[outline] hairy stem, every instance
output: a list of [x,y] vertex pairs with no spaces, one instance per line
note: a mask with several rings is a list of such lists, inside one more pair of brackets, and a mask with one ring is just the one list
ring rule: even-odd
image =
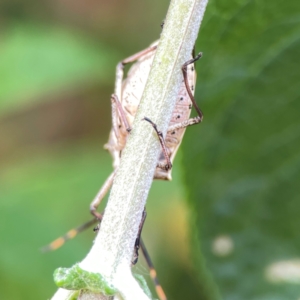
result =
[[[160,149],[159,141],[152,127],[146,122],[141,120],[146,116],[151,119],[165,135],[175,103],[182,79],[181,67],[190,57],[206,7],[208,0],[172,0],[168,12],[150,73],[132,129],[122,156],[121,162],[116,175],[99,233],[92,248],[84,260],[79,264],[82,269],[103,275],[116,287],[120,294],[120,299],[140,300],[149,299],[139,286],[131,274],[130,267],[134,245],[143,211],[152,181]],[[60,293],[67,293],[59,290],[52,299],[68,299],[64,296],[60,297]]]

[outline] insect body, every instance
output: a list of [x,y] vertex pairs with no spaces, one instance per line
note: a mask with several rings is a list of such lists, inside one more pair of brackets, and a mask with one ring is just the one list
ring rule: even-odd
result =
[[[109,137],[108,143],[103,147],[112,154],[114,170],[108,178],[90,205],[90,211],[96,218],[101,219],[102,215],[96,211],[101,201],[111,187],[115,173],[119,165],[123,150],[140,102],[142,95],[150,70],[158,42],[157,40],[148,48],[123,60],[117,65],[116,72],[115,94],[111,96],[112,106],[112,128]],[[162,150],[158,159],[157,166],[154,175],[154,179],[171,180],[171,170],[172,164],[184,134],[186,127],[201,122],[203,118],[203,114],[196,103],[194,97],[194,93],[196,78],[196,74],[194,66],[194,62],[200,58],[202,54],[200,53],[194,58],[192,58],[182,66],[183,78],[166,136],[165,138],[159,136],[159,132],[154,123],[146,117],[145,120],[151,123],[160,138],[160,142],[162,146]],[[123,80],[124,70],[124,65],[135,62],[128,72],[127,77]],[[193,105],[199,115],[194,118],[189,118]]]
[[[112,105],[112,128],[110,132],[108,143],[104,147],[112,154],[114,171],[106,181],[96,197],[91,204],[90,209],[92,214],[100,220],[102,216],[96,210],[104,196],[107,192],[112,184],[115,173],[119,165],[123,150],[126,144],[127,138],[134,120],[151,67],[158,42],[158,40],[148,48],[124,60],[117,65],[116,75],[115,92],[111,97]],[[153,127],[157,134],[162,147],[162,150],[158,158],[157,165],[154,175],[154,179],[171,180],[171,172],[172,164],[184,134],[186,127],[201,122],[203,118],[203,114],[197,105],[194,98],[194,92],[196,80],[196,75],[194,66],[194,62],[200,58],[202,54],[200,53],[194,58],[192,58],[182,66],[183,78],[176,102],[165,138],[154,123],[149,118],[145,117],[144,120],[150,123]],[[136,239],[133,264],[137,262],[138,252],[140,245],[150,270],[150,274],[155,284],[156,290],[161,300],[166,300],[166,297],[162,289],[157,280],[154,268],[143,242],[140,237],[143,225],[146,215],[144,211],[137,239]],[[135,62],[128,72],[127,77],[123,80],[123,71],[125,64]],[[194,106],[198,114],[196,118],[189,118],[192,106]]]
[[[90,211],[97,218],[79,227],[70,231],[63,237],[58,239],[45,248],[47,250],[53,250],[58,248],[67,240],[74,237],[78,233],[93,223],[102,219],[102,215],[97,210],[98,206],[109,190],[112,184],[117,169],[118,169],[123,150],[137,111],[157,47],[159,41],[156,41],[148,48],[140,52],[121,61],[117,66],[116,72],[115,93],[111,96],[112,108],[112,128],[110,132],[108,143],[104,147],[112,154],[114,171],[109,176],[90,205]],[[177,96],[176,102],[165,138],[155,125],[147,116],[143,119],[150,123],[153,127],[158,136],[162,149],[157,162],[157,166],[154,175],[154,179],[171,180],[172,164],[183,137],[186,127],[201,122],[203,118],[203,114],[197,105],[194,98],[194,93],[196,78],[196,74],[194,66],[194,62],[200,58],[202,54],[200,53],[195,57],[193,57],[182,66],[183,78],[182,83]],[[154,269],[143,243],[140,239],[140,235],[145,217],[145,211],[135,246],[135,254],[136,258],[134,264],[137,260],[138,250],[140,246],[149,266],[151,276],[155,282],[157,281]],[[128,72],[127,76],[123,81],[124,73],[124,65],[135,62]],[[157,282],[156,288],[161,300],[166,298],[158,283]],[[198,115],[194,118],[190,118],[191,109],[194,105]]]
[[[109,140],[105,147],[112,154],[115,170],[119,165],[122,152],[125,145],[127,136],[133,122],[151,67],[158,41],[157,41],[148,48],[120,62],[117,67],[116,84],[116,92],[112,97],[112,113],[113,127],[111,131]],[[193,62],[201,57],[201,53],[183,65],[183,80],[178,94],[176,103],[164,142],[166,147],[166,154],[163,150],[158,159],[157,167],[154,175],[154,179],[171,180],[171,166],[184,134],[186,126],[196,124],[202,121],[203,116],[194,99],[194,91],[196,79],[196,75]],[[136,61],[129,71],[124,81],[122,81],[123,77],[123,69],[124,65]],[[192,105],[197,109],[198,117],[189,119]]]

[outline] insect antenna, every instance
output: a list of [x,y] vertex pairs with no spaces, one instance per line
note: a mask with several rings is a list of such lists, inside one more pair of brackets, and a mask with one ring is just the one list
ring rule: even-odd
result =
[[64,235],[58,238],[49,244],[41,248],[42,253],[43,252],[47,252],[56,250],[62,246],[65,242],[73,238],[86,229],[100,221],[96,218],[93,218],[93,219],[81,225],[76,228],[70,230]]
[[142,252],[148,266],[149,270],[150,276],[154,284],[156,292],[160,300],[167,300],[167,298],[165,294],[163,289],[158,280],[156,271],[152,262],[150,256],[142,239],[140,239],[140,248]]

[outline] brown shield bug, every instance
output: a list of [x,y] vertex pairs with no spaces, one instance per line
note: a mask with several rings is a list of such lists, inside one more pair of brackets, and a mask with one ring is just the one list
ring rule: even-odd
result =
[[[113,182],[115,174],[119,166],[123,150],[137,111],[157,47],[158,40],[149,47],[123,60],[117,65],[116,72],[115,93],[111,96],[112,118],[112,129],[111,129],[108,142],[104,146],[110,153],[113,159],[113,166],[114,170],[108,177],[92,202],[90,206],[90,211],[96,218],[79,227],[71,230],[64,236],[56,240],[44,248],[44,250],[54,250],[58,248],[67,240],[72,238],[80,232],[100,220],[101,221],[103,215],[96,211],[98,206],[109,190]],[[186,127],[200,123],[203,119],[203,115],[194,98],[194,94],[196,79],[196,74],[194,64],[202,55],[200,52],[197,56],[193,57],[182,66],[183,80],[177,96],[176,104],[168,128],[165,138],[155,124],[149,118],[145,117],[144,120],[150,123],[153,127],[157,134],[162,150],[158,158],[157,165],[154,175],[154,179],[171,180],[172,165],[177,152],[185,132]],[[140,237],[141,232],[146,215],[145,210],[143,216],[135,246],[135,257],[133,264],[137,262],[138,252],[140,246],[150,269],[150,274],[155,284],[158,295],[161,300],[165,300],[166,297],[156,278],[156,273],[146,249]],[[127,74],[127,78],[123,79],[124,75],[124,66],[133,63]],[[190,118],[191,108],[194,107],[197,113],[196,117]]]

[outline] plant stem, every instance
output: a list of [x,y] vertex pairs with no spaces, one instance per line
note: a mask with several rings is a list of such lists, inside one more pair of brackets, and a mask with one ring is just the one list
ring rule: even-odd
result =
[[[123,152],[121,162],[116,175],[99,233],[92,248],[86,257],[80,264],[81,268],[88,271],[101,274],[108,278],[119,291],[122,299],[139,300],[149,300],[131,274],[130,267],[134,245],[142,215],[155,170],[159,153],[161,151],[159,141],[152,127],[141,119],[146,116],[156,123],[160,131],[165,135],[175,103],[182,79],[181,67],[190,57],[206,7],[208,0],[172,0],[169,9],[156,53],[138,111],[132,127],[133,128]],[[56,300],[64,299],[58,291],[52,299]]]

